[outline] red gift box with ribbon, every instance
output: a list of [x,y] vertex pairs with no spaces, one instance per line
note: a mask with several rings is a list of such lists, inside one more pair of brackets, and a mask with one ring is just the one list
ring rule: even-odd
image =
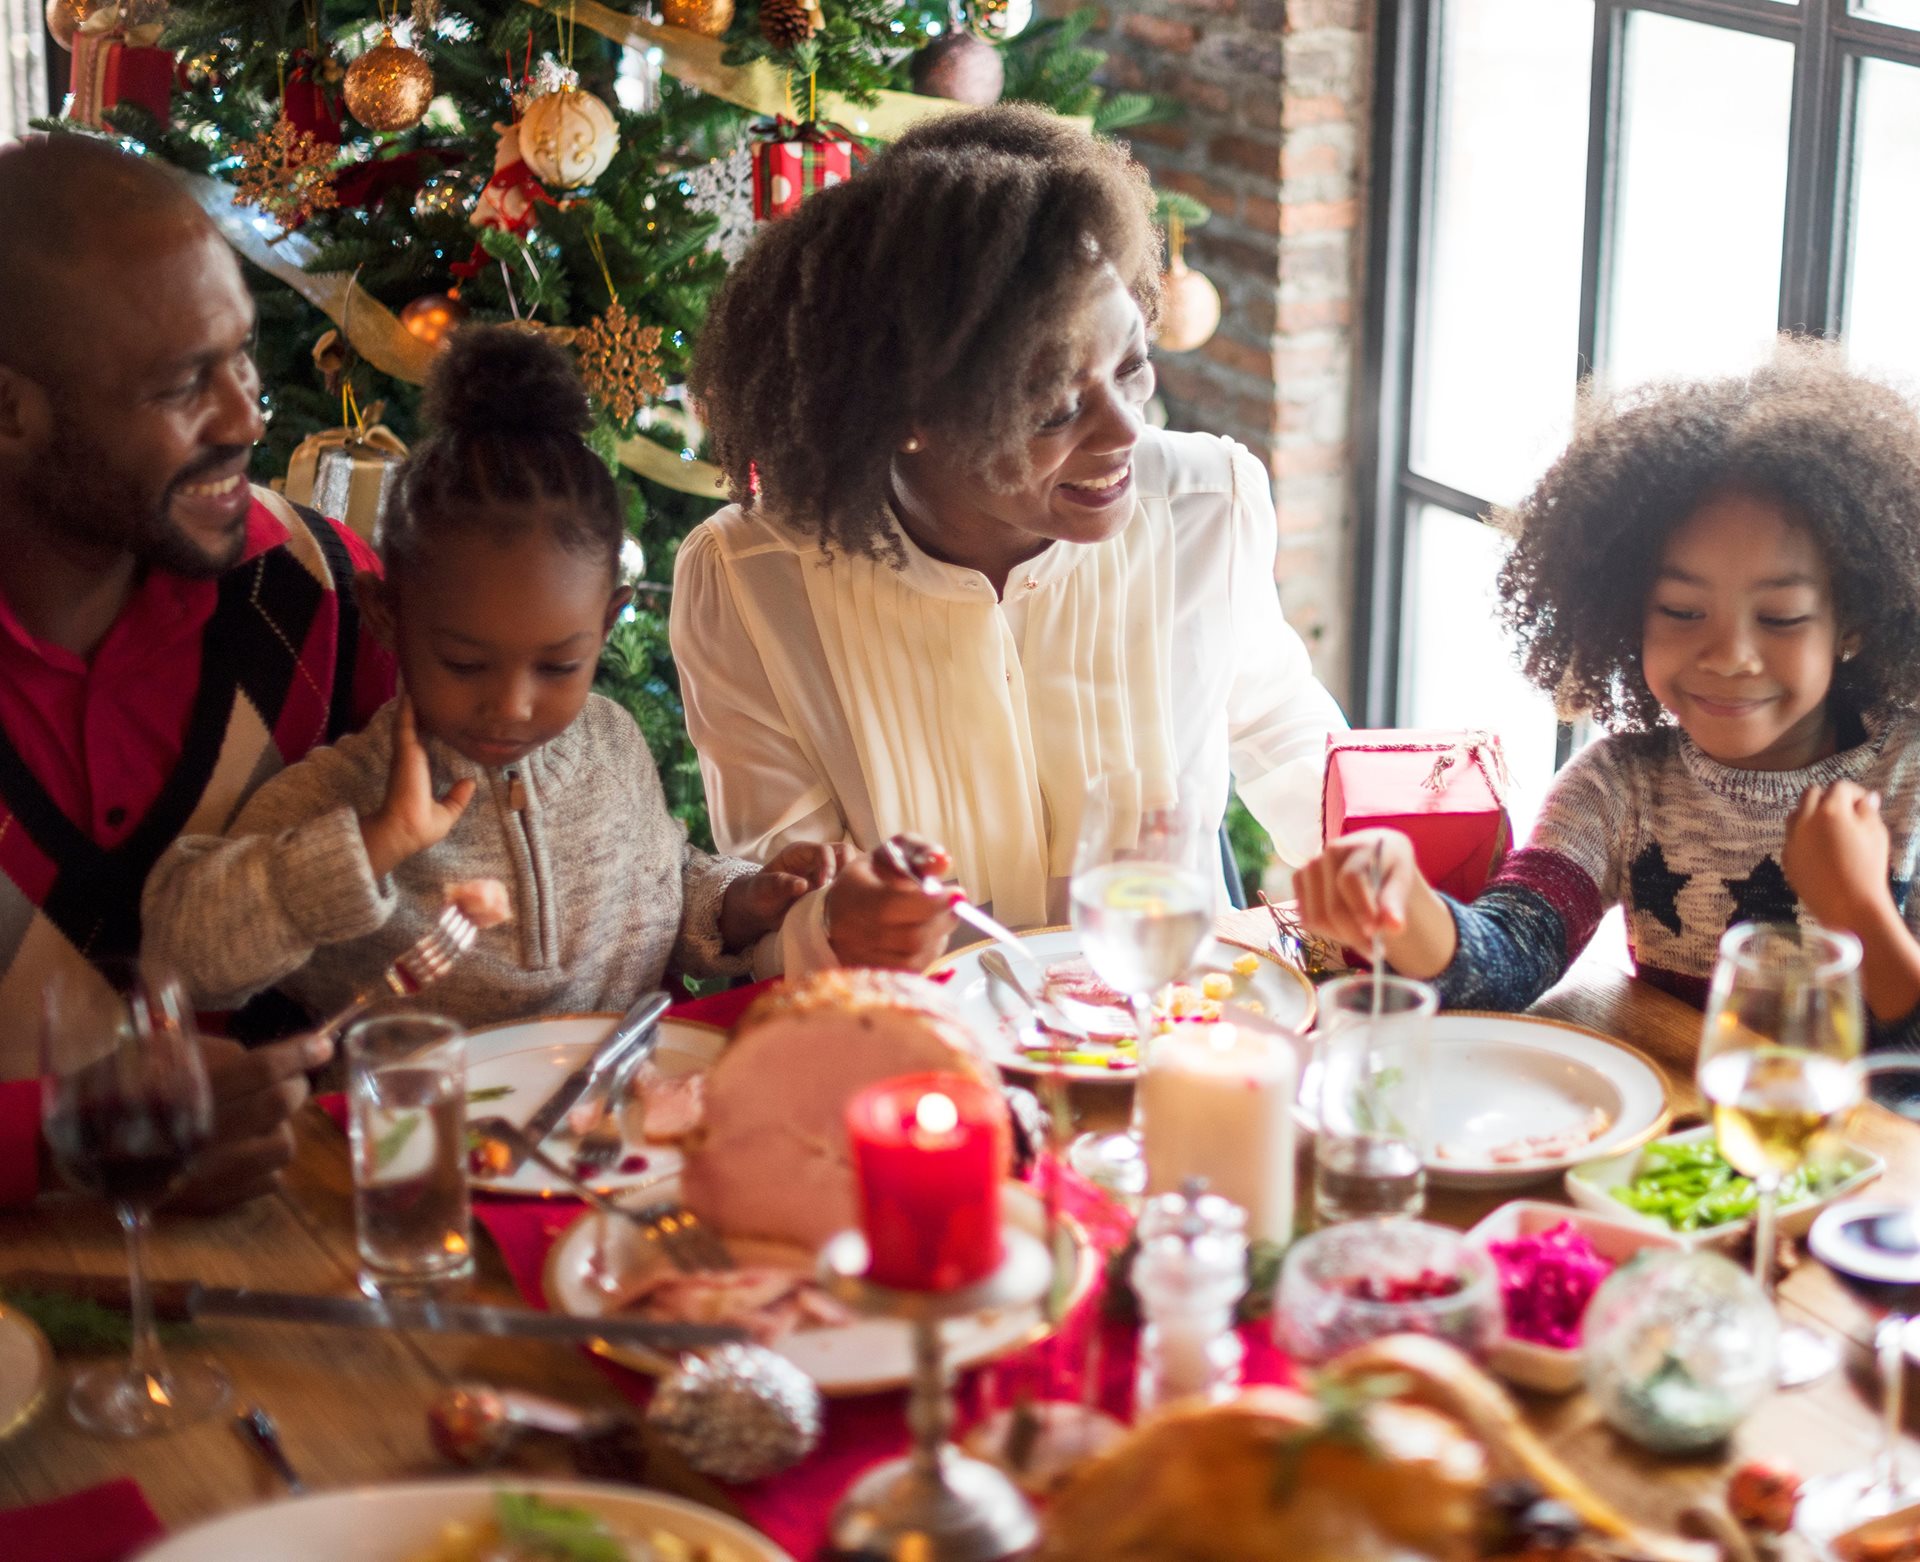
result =
[[1479,895],[1511,846],[1511,824],[1505,807],[1508,773],[1498,737],[1485,731],[1356,731],[1329,739],[1323,791],[1323,827],[1327,841],[1362,829],[1392,828],[1410,837],[1422,875],[1436,889],[1467,902]]
[[137,19],[134,6],[105,6],[89,14],[77,28],[73,41],[71,80],[72,91],[67,118],[97,128],[106,128],[105,110],[124,104],[137,104],[154,115],[164,125],[169,121],[176,74],[175,52],[155,47],[164,28],[164,20]]
[[758,220],[777,219],[797,209],[806,195],[849,178],[855,162],[865,154],[851,134],[836,124],[816,121],[796,122],[783,116],[754,126],[753,167],[753,213]]

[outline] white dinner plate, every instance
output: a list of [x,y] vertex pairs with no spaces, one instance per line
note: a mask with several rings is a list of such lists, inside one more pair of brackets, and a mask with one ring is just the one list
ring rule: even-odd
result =
[[629,1487],[546,1479],[496,1476],[399,1483],[342,1489],[276,1501],[230,1513],[170,1536],[139,1556],[137,1562],[408,1562],[432,1546],[448,1523],[481,1521],[491,1514],[495,1492],[531,1493],[549,1501],[592,1510],[621,1538],[641,1542],[661,1533],[709,1549],[714,1562],[793,1562],[788,1553],[742,1523],[691,1502]]
[[[986,1042],[992,1061],[1005,1071],[1028,1074],[1046,1072],[1048,1064],[1029,1058],[1022,1043],[1030,1034],[1030,1016],[1018,997],[985,973],[980,956],[997,945],[989,939],[951,953],[929,968],[928,975],[953,972],[944,985],[961,1015]],[[1235,989],[1226,1004],[1256,1000],[1267,1018],[1283,1030],[1300,1034],[1310,1027],[1315,1011],[1315,988],[1301,972],[1270,954],[1244,946],[1209,940],[1189,984],[1197,989],[1201,976],[1214,971],[1231,976]],[[1080,957],[1080,936],[1071,928],[1047,928],[1020,935],[1040,969]],[[1061,1073],[1069,1080],[1096,1082],[1131,1081],[1138,1070],[1131,1061],[1116,1059],[1114,1065],[1065,1064]],[[1039,971],[1008,955],[1023,985],[1036,992],[1040,984]],[[1250,954],[1260,962],[1250,977],[1233,971],[1233,961]],[[1069,1018],[1078,1018],[1068,1004]]]
[[54,1360],[47,1338],[33,1321],[16,1309],[0,1306],[0,1442],[26,1426],[45,1399],[54,1375]]
[[[1670,1101],[1664,1075],[1643,1053],[1596,1032],[1547,1018],[1457,1010],[1435,1016],[1432,1033],[1432,1140],[1437,1149],[1427,1165],[1431,1184],[1480,1190],[1521,1186],[1561,1174],[1574,1166],[1624,1152],[1657,1136],[1671,1119]],[[1557,1134],[1584,1122],[1596,1107],[1608,1117],[1604,1131],[1565,1153],[1517,1162],[1494,1162],[1488,1152],[1522,1139]],[[1308,1126],[1317,1119],[1318,1067],[1311,1064],[1303,1071],[1299,1113]],[[1440,1157],[1439,1145],[1455,1153]]]
[[[524,1125],[552,1091],[608,1036],[619,1015],[587,1014],[502,1023],[470,1031],[467,1036],[467,1084],[470,1116],[501,1116],[517,1126]],[[646,1164],[621,1172],[620,1162],[590,1179],[594,1187],[614,1192],[652,1184],[678,1171],[682,1159],[677,1148],[643,1143],[640,1133],[640,1109],[631,1099],[623,1106],[623,1129],[628,1147],[621,1159],[644,1156]],[[669,1017],[661,1021],[661,1037],[652,1063],[670,1077],[708,1068],[724,1047],[727,1034],[716,1027]],[[509,1177],[474,1176],[472,1185],[489,1192],[541,1196],[570,1190],[530,1160]],[[548,1150],[565,1164],[572,1159],[573,1141],[564,1125],[548,1142]],[[507,1093],[493,1098],[487,1093],[500,1090]]]
[[[859,1317],[844,1325],[798,1330],[772,1347],[802,1368],[827,1396],[848,1396],[905,1387],[912,1375],[912,1336],[905,1322]],[[605,1316],[611,1303],[589,1276],[601,1220],[590,1213],[575,1221],[550,1248],[543,1279],[545,1299],[552,1310],[576,1316]],[[996,1359],[1043,1337],[1045,1326],[1037,1303],[1022,1307],[990,1310],[945,1323],[944,1337],[948,1363],[959,1369]],[[649,1244],[633,1224],[615,1221],[608,1226],[606,1260],[613,1273],[625,1275],[665,1261],[656,1244]],[[728,1245],[739,1264],[770,1264],[814,1274],[817,1255],[774,1243],[732,1239]],[[1003,1212],[1009,1225],[1044,1240],[1045,1217],[1041,1199],[1024,1185],[1008,1183],[1003,1190]],[[1096,1278],[1097,1256],[1077,1224],[1062,1218],[1073,1247],[1074,1274],[1069,1306],[1084,1296]],[[672,1369],[673,1363],[645,1349],[597,1342],[591,1347],[609,1360],[655,1375]],[[677,1185],[668,1185],[653,1195],[663,1201],[678,1198]]]

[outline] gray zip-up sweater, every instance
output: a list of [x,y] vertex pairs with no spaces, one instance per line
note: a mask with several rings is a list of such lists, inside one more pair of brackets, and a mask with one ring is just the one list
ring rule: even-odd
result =
[[481,877],[499,878],[512,896],[513,920],[482,932],[472,950],[422,997],[423,1005],[469,1025],[555,1013],[625,1009],[672,965],[688,975],[737,974],[748,970],[750,951],[724,956],[717,924],[726,885],[757,866],[695,850],[670,812],[645,740],[626,710],[596,694],[563,733],[512,767],[481,768],[432,738],[423,739],[438,794],[462,777],[476,781],[476,794],[445,840],[376,880],[358,826],[385,798],[396,704],[381,708],[363,731],[311,754],[258,787],[222,837],[190,836],[177,840],[150,874],[143,897],[143,950],[173,964],[199,1004],[224,1008],[277,984],[321,1016],[380,979],[384,966],[426,932],[443,906],[445,885]]

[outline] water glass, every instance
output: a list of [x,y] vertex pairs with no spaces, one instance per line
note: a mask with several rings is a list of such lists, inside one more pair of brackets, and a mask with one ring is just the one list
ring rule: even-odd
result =
[[1316,1050],[1318,1129],[1315,1142],[1315,1204],[1321,1225],[1374,1217],[1418,1217],[1424,1209],[1426,1163],[1430,1146],[1430,1030],[1438,996],[1430,985],[1401,976],[1340,977],[1320,987]]
[[363,1020],[349,1031],[345,1041],[350,1109],[356,1237],[362,1264],[361,1288],[375,1295],[429,1289],[471,1276],[473,1265],[465,1140],[465,1056],[463,1031],[443,1017],[397,1012]]

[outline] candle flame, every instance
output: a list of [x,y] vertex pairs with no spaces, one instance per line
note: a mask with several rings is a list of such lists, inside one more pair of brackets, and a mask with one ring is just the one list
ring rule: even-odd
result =
[[947,1134],[957,1127],[959,1120],[958,1108],[946,1094],[930,1093],[920,1098],[915,1109],[915,1122],[917,1127],[926,1132],[936,1134]]

